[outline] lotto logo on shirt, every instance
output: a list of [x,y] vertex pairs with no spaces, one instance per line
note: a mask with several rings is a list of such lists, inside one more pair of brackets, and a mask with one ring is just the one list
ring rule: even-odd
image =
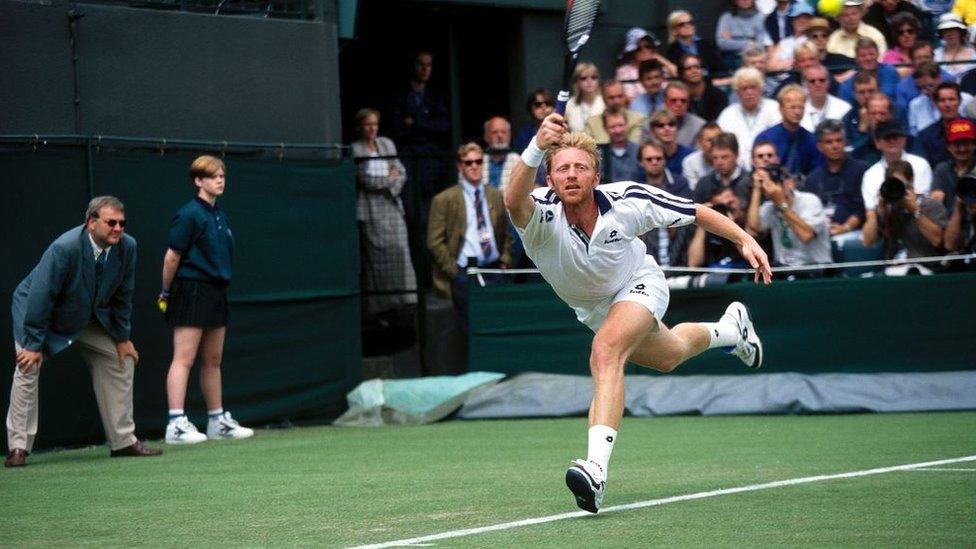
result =
[[623,239],[617,237],[618,233],[616,230],[612,230],[609,234],[607,239],[604,242],[604,244],[609,244],[617,242],[619,242]]
[[631,294],[637,294],[647,296],[649,295],[644,291],[646,287],[643,283],[633,286],[635,287],[628,292]]

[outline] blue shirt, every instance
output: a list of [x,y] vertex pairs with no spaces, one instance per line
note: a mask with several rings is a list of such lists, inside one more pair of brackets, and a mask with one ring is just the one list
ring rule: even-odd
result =
[[655,94],[642,93],[632,100],[628,108],[645,116],[662,109],[664,105],[664,99],[663,88]]
[[675,152],[672,156],[668,156],[665,152],[666,162],[666,167],[670,172],[678,174],[682,173],[683,168],[682,163],[685,157],[686,157],[694,151],[690,147],[679,144]]
[[610,180],[604,182],[609,183],[624,181],[641,181],[642,171],[640,171],[638,160],[638,145],[628,141],[625,150],[619,155],[613,150],[612,145],[608,145],[608,153],[605,157],[609,162],[609,174]]
[[843,224],[851,215],[855,215],[863,222],[865,215],[863,200],[861,190],[861,183],[864,173],[871,165],[860,160],[848,157],[836,173],[830,171],[826,164],[815,169],[807,176],[802,190],[818,195],[828,212],[833,208],[833,212],[830,217],[834,223]]
[[[921,94],[915,83],[913,76],[910,74],[900,80],[896,89],[896,94],[894,97],[895,104],[902,109],[907,109],[911,100]],[[943,82],[956,82],[956,77],[944,70],[940,70],[940,77]]]
[[[895,99],[899,83],[901,79],[896,69],[891,65],[880,63],[876,72],[879,90],[889,97]],[[857,105],[854,92],[854,76],[840,85],[838,92],[838,96],[848,102],[853,106]]]
[[757,136],[754,142],[765,140],[771,141],[775,146],[781,165],[794,174],[807,174],[823,163],[823,157],[816,145],[816,139],[810,132],[800,126],[792,133],[786,129],[784,125],[780,123],[765,130]]
[[170,230],[168,247],[181,255],[180,263],[176,276],[189,279],[223,283],[229,283],[231,279],[231,266],[234,243],[234,239],[225,214],[215,205],[211,205],[197,196],[180,209],[174,216]]

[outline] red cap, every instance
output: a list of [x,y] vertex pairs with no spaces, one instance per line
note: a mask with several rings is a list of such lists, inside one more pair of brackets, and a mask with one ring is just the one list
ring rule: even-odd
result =
[[976,124],[969,120],[964,118],[958,118],[949,122],[946,133],[947,139],[949,143],[965,139],[976,140]]

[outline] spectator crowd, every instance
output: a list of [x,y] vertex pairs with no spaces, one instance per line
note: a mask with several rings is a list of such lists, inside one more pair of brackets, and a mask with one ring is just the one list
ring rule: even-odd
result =
[[[815,266],[848,259],[940,256],[950,252],[976,253],[973,224],[976,211],[976,55],[976,1],[841,0],[837,13],[822,13],[814,0],[730,0],[712,38],[699,35],[692,12],[677,9],[666,18],[666,42],[641,27],[627,30],[612,78],[602,78],[598,65],[584,60],[577,65],[565,118],[571,131],[587,132],[602,145],[605,181],[633,180],[716,208],[758,238],[777,265],[804,268],[783,276],[804,277],[829,274]],[[420,213],[407,211],[408,224],[422,226],[432,263],[434,287],[444,296],[463,295],[463,267],[470,265],[505,267],[529,266],[517,238],[497,206],[516,158],[554,107],[553,93],[541,87],[529,94],[525,106],[529,122],[513,133],[509,120],[498,116],[485,121],[483,142],[462,144],[455,157],[456,179],[446,191],[432,192],[429,169],[408,167],[409,179],[424,198]],[[415,152],[444,141],[448,119],[442,101],[424,88],[433,65],[431,53],[417,55],[413,81],[398,103],[392,120],[393,142],[381,141],[380,155],[396,155],[393,143]],[[684,228],[645,234],[648,252],[663,266],[744,267],[735,248],[699,230]],[[396,199],[404,183],[395,166],[360,161],[361,192],[374,195],[378,189]],[[953,268],[951,263],[926,262],[917,269],[936,272]],[[541,169],[538,185],[546,185]]]

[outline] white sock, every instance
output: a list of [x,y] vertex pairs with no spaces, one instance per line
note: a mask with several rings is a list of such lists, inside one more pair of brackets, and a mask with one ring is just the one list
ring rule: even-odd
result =
[[711,337],[708,348],[727,347],[734,346],[740,341],[740,333],[738,327],[734,323],[722,320],[712,323],[699,323],[708,330]]
[[168,413],[169,421],[173,421],[178,418],[184,416],[185,414],[183,409],[169,409]]
[[617,431],[605,425],[593,425],[588,432],[588,449],[587,460],[599,464],[603,469],[604,473],[607,473],[608,465],[614,444],[617,438]]
[[208,411],[208,416],[211,421],[215,421],[221,417],[224,412],[222,407],[216,409]]

